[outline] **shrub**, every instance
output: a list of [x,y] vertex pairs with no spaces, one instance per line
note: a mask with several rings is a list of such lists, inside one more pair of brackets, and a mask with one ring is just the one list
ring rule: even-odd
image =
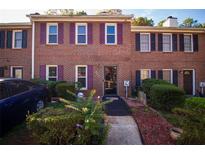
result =
[[71,100],[75,100],[76,97],[71,94],[68,92],[66,91],[69,91],[73,93],[76,93],[75,86],[74,84],[64,83],[60,83],[58,84],[57,84],[56,88],[57,96],[60,97],[64,98],[65,99]]
[[187,98],[185,102],[185,108],[189,109],[193,111],[195,111],[201,113],[205,113],[205,98],[199,97],[190,97],[192,98]]
[[151,88],[150,94],[151,104],[154,108],[169,111],[174,107],[180,105],[184,102],[185,98],[185,94],[184,91],[177,87],[173,85],[161,84],[155,84],[157,85],[153,85]]
[[156,84],[171,84],[167,82],[168,81],[153,79],[146,79],[142,81],[142,90],[145,92],[148,99],[150,98],[150,91],[152,86]]

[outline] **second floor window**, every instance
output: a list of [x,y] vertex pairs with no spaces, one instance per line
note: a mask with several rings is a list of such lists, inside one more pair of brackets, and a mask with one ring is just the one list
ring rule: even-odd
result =
[[117,28],[116,24],[114,24],[108,23],[110,24],[106,24],[106,27],[105,34],[106,32],[105,36],[106,44],[111,44],[109,45],[116,44],[117,38],[115,37],[117,37],[116,33],[117,35],[116,30],[116,26]]
[[184,51],[193,51],[192,46],[192,35],[184,35]]
[[22,31],[20,30],[18,31],[13,31],[13,39],[14,37],[13,42],[13,48],[22,48]]
[[172,51],[172,35],[170,34],[163,34],[163,50],[164,52],[168,52]]
[[87,24],[85,23],[80,23],[76,24],[76,44],[87,44]]
[[150,34],[142,34],[144,33],[140,34],[140,51],[143,51],[141,52],[146,51],[150,51]]
[[58,42],[58,25],[57,24],[53,24],[49,23],[47,29],[48,34],[47,32],[48,36],[47,34],[47,43],[50,44],[57,44]]

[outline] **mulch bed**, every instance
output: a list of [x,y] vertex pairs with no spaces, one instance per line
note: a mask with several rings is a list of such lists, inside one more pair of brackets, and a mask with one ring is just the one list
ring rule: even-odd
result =
[[152,109],[144,105],[143,104],[133,100],[126,100],[126,101],[128,105],[131,109],[133,117],[137,123],[143,140],[144,144],[151,145],[164,145],[175,144],[175,142],[170,136],[169,130],[173,127],[171,124],[166,121],[166,119],[165,119]]

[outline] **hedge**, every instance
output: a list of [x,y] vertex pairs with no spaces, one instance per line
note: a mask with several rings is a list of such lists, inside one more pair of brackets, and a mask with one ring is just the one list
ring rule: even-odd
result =
[[156,84],[165,84],[172,85],[170,83],[164,80],[150,79],[146,79],[142,81],[142,90],[145,92],[148,99],[150,98],[150,91],[152,86]]
[[185,99],[185,95],[184,91],[177,87],[173,85],[163,84],[156,84],[151,87],[150,96],[151,104],[154,108],[163,110],[170,111],[173,107],[178,106],[184,103]]
[[57,84],[56,88],[57,96],[60,97],[61,97],[68,100],[75,100],[76,97],[72,95],[72,94],[67,91],[69,91],[73,93],[76,93],[75,85],[74,84],[64,83],[61,83]]

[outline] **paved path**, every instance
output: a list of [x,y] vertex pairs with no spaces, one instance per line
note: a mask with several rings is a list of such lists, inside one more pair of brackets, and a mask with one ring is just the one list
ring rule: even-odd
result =
[[118,97],[115,98],[117,99],[113,99],[113,102],[107,105],[106,106],[106,112],[108,116],[107,117],[106,121],[110,126],[111,127],[109,131],[107,142],[108,145],[141,145],[142,143],[140,135],[137,124],[136,123],[133,118],[130,114],[129,108],[124,100]]

